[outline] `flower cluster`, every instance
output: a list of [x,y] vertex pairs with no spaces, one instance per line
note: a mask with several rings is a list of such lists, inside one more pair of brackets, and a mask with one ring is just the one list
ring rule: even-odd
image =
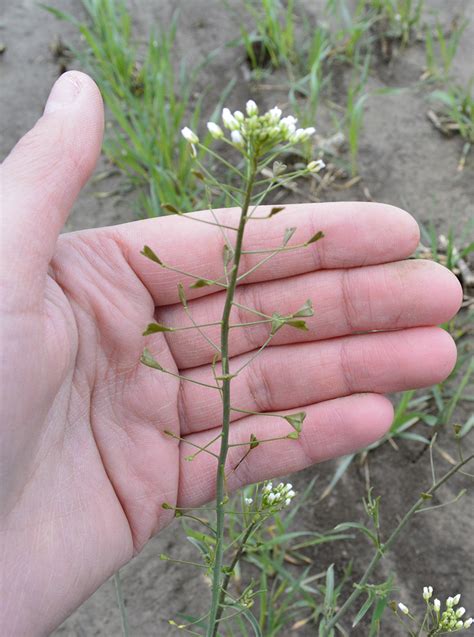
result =
[[296,495],[292,488],[292,484],[288,483],[287,484],[279,483],[275,488],[270,481],[262,488],[262,509],[268,509],[277,507],[281,508],[285,506],[289,506],[294,496]]
[[[448,597],[445,603],[445,610],[441,613],[441,603],[439,599],[435,598],[432,603],[430,601],[433,595],[433,586],[425,586],[423,589],[423,598],[427,604],[428,610],[435,618],[435,626],[432,628],[438,632],[456,632],[460,630],[468,629],[474,622],[473,618],[462,619],[466,612],[464,607],[456,608],[460,601],[462,595],[458,594],[453,597]],[[403,613],[413,619],[407,606],[400,602],[397,608]]]
[[442,631],[449,632],[454,632],[458,630],[469,628],[474,621],[474,618],[469,618],[464,620],[460,619],[465,615],[465,608],[463,607],[455,608],[459,603],[461,596],[459,593],[453,597],[448,597],[445,603],[446,608],[441,614],[441,602],[436,598],[433,603],[433,607],[437,617],[439,627]]
[[[316,132],[314,127],[302,128],[297,128],[297,119],[293,116],[282,117],[282,112],[280,108],[275,106],[263,114],[259,113],[258,106],[253,100],[249,100],[246,105],[246,115],[241,111],[237,110],[232,113],[229,108],[224,108],[222,112],[222,124],[230,133],[230,140],[226,136],[224,130],[217,124],[213,122],[208,122],[207,127],[209,132],[214,139],[223,139],[240,150],[246,152],[250,155],[261,156],[279,144],[286,144],[291,145],[306,141]],[[199,143],[199,138],[190,128],[186,127],[181,131],[184,138],[193,146]],[[325,166],[323,160],[314,160],[308,166],[308,170],[314,173],[319,171]]]

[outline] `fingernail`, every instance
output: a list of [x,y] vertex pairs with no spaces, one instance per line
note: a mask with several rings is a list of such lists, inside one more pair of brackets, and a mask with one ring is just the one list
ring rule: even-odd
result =
[[68,72],[60,76],[53,86],[47,101],[44,111],[45,115],[68,106],[74,101],[80,92],[81,88],[81,85],[77,77],[74,73]]

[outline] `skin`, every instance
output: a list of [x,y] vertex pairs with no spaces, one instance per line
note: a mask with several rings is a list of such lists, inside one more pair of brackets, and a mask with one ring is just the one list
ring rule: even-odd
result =
[[[153,535],[172,521],[172,512],[161,509],[162,502],[191,508],[214,497],[215,460],[203,452],[192,462],[183,461],[192,448],[163,434],[168,429],[201,446],[219,432],[220,402],[216,391],[180,381],[138,363],[144,345],[149,348],[163,367],[202,382],[212,382],[210,346],[194,330],[142,337],[143,328],[154,319],[171,326],[190,325],[177,298],[177,282],[184,281],[191,311],[197,322],[219,321],[224,293],[216,287],[189,290],[190,279],[157,266],[138,253],[147,242],[164,262],[210,278],[222,275],[222,237],[217,228],[172,216],[58,236],[77,195],[92,172],[101,148],[104,112],[100,95],[90,77],[70,71],[55,84],[43,117],[17,145],[2,165],[1,255],[1,361],[0,476],[1,492],[0,535],[1,610],[0,634],[17,637],[48,634],[96,588],[137,553]],[[453,274],[434,263],[404,260],[414,251],[420,234],[410,214],[383,204],[340,203],[292,206],[269,221],[250,223],[244,249],[253,250],[278,245],[286,227],[296,225],[295,244],[323,229],[327,238],[304,250],[275,257],[238,288],[237,300],[265,312],[294,312],[310,297],[316,307],[307,333],[282,328],[270,347],[233,383],[234,404],[252,411],[308,412],[300,441],[287,440],[259,446],[232,472],[245,448],[234,447],[229,455],[230,488],[299,470],[313,463],[352,452],[383,436],[392,421],[392,406],[382,393],[429,385],[445,379],[455,363],[456,351],[450,335],[434,326],[451,318],[459,309],[462,293]],[[230,442],[246,442],[255,431],[262,439],[287,433],[284,420],[234,413]],[[258,326],[234,331],[231,366],[240,366],[264,340],[267,329]],[[224,223],[233,225],[236,209],[218,212]],[[253,318],[243,310],[233,317],[236,322]],[[217,327],[205,332],[217,340]],[[248,255],[247,268],[259,257]]]

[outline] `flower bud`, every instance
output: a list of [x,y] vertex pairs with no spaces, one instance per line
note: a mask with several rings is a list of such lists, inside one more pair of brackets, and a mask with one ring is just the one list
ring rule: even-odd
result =
[[225,127],[231,130],[236,130],[240,127],[238,122],[232,114],[229,108],[224,108],[222,112],[222,120]]
[[461,618],[465,613],[466,612],[464,607],[461,607],[456,610],[456,616],[457,618]]
[[231,132],[231,136],[232,142],[236,145],[240,147],[243,147],[245,143],[243,138],[241,134],[238,130],[232,130]]
[[427,601],[432,597],[433,589],[431,586],[426,587],[426,585],[423,589],[423,598],[426,602]]
[[258,114],[258,107],[254,100],[248,100],[246,104],[246,111],[248,115],[249,116],[253,116]]
[[281,109],[279,107],[275,107],[269,110],[268,113],[270,117],[270,121],[273,125],[274,124],[278,123],[281,117],[282,113]]
[[404,604],[400,602],[398,605],[398,607],[402,613],[407,614],[409,613],[409,609]]
[[214,139],[220,139],[224,137],[224,133],[220,127],[221,126],[219,126],[213,122],[207,122],[207,127],[211,135]]
[[435,598],[433,602],[433,606],[435,611],[438,612],[440,611],[441,604],[439,599]]
[[468,628],[471,626],[474,621],[474,619],[471,617],[464,621],[463,627],[467,629]]
[[454,598],[452,597],[448,597],[446,601],[446,607],[451,609],[454,604]]
[[457,605],[459,603],[461,596],[461,594],[458,594],[454,596],[453,601],[453,605]]
[[249,506],[253,503],[253,499],[251,498],[244,498],[244,501],[247,506]]
[[192,144],[195,144],[199,143],[199,139],[197,135],[188,127],[184,127],[181,131],[181,133],[185,140]]
[[236,120],[240,123],[245,119],[244,115],[240,110],[236,110],[233,115]]

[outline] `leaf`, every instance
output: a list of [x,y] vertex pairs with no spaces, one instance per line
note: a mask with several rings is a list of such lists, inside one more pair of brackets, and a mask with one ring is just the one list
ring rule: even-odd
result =
[[324,604],[325,608],[329,610],[333,606],[334,584],[334,564],[331,564],[328,568],[326,574],[325,591],[325,595]]
[[319,231],[311,237],[306,243],[306,245],[316,242],[323,238],[325,236],[323,232],[321,231]]
[[145,348],[140,359],[140,360],[143,364],[152,368],[157,369],[161,371],[164,371],[163,367],[157,362],[149,351],[149,350]]
[[247,619],[251,626],[254,632],[255,636],[256,637],[263,637],[257,620],[250,610],[246,609],[241,611],[246,619]]
[[213,285],[214,282],[206,279],[199,279],[189,286],[192,288],[201,288],[207,286]]
[[286,324],[297,329],[304,331],[309,331],[305,321],[303,320],[288,320],[287,319]]
[[172,332],[174,328],[170,328],[158,323],[150,323],[145,330],[142,335],[145,336],[155,333],[164,332]]
[[161,206],[161,208],[168,212],[176,214],[182,214],[174,205],[167,203],[162,203]]
[[285,206],[276,206],[272,208],[268,216],[268,218],[270,218],[285,209]]
[[159,265],[163,265],[163,263],[149,246],[145,245],[142,251],[141,252],[142,255],[155,262],[159,264]]
[[294,428],[297,433],[301,432],[303,422],[306,417],[306,412],[297,412],[299,413],[292,414],[284,417],[285,420]]
[[299,439],[299,433],[296,431],[292,432],[290,432],[286,437],[286,438],[295,440]]
[[283,246],[286,246],[296,231],[296,227],[290,227],[285,230],[283,241]]
[[333,476],[329,485],[325,489],[319,499],[321,501],[330,494],[333,489],[342,477],[350,465],[354,458],[356,454],[351,454],[342,458]]
[[360,531],[366,535],[374,544],[376,546],[378,545],[378,541],[376,536],[366,527],[363,524],[355,522],[348,522],[344,523],[340,523],[333,529],[335,532],[344,531],[350,529],[355,529]]
[[310,317],[314,315],[314,310],[312,304],[312,302],[309,298],[305,303],[298,311],[293,314],[294,317]]
[[352,626],[352,628],[355,628],[370,609],[374,602],[374,597],[370,594],[367,599],[359,611],[354,619]]
[[256,434],[251,433],[250,438],[250,448],[251,450],[255,448],[260,444],[255,435]]

